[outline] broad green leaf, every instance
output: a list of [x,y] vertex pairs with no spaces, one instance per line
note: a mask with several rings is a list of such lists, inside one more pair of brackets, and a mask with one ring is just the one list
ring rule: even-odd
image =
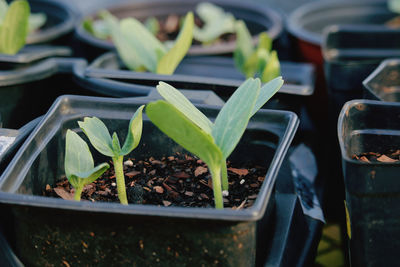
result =
[[89,139],[91,143],[95,148],[97,150],[101,153],[107,156],[113,157],[114,155],[113,148],[112,139],[108,130],[104,123],[99,119],[95,117],[90,118],[85,116],[83,123],[82,121],[77,121],[80,127]]
[[66,141],[65,160],[64,164],[66,175],[71,184],[76,188],[81,186],[92,182],[98,178],[109,166],[106,162],[94,168],[94,164],[92,156],[88,146],[84,140],[76,133],[70,130],[67,130],[66,137]]
[[82,24],[82,27],[96,38],[105,40],[111,36],[111,32],[110,28],[108,24],[105,20],[95,20],[94,22],[92,18],[85,18]]
[[164,99],[171,104],[181,112],[189,119],[199,127],[205,131],[206,133],[211,134],[211,130],[213,126],[213,123],[199,110],[180,92],[172,86],[164,82],[159,82],[159,85],[156,86],[157,90]]
[[214,138],[215,142],[221,150],[225,159],[229,156],[240,140],[246,128],[258,96],[260,91],[260,80],[258,79],[249,78],[240,86],[228,100],[219,113],[215,121],[212,131],[212,135]]
[[0,53],[11,54],[15,54],[25,45],[26,37],[28,34],[28,21],[30,13],[30,8],[28,2],[25,0],[14,0],[10,5],[5,16],[0,29]]
[[227,13],[221,8],[213,4],[206,2],[199,3],[196,8],[196,12],[205,24],[200,28],[195,25],[193,35],[195,39],[201,42],[206,43],[210,43],[214,41],[222,35],[227,33],[231,33],[235,32],[235,19],[233,15],[229,13]]
[[34,13],[36,14],[31,14],[29,17],[28,26],[29,24],[29,32],[33,32],[39,29],[46,23],[47,17],[45,13]]
[[262,74],[261,77],[262,82],[267,82],[279,76],[280,74],[280,65],[278,57],[276,52],[275,50],[271,52],[266,65]]
[[158,63],[157,70],[157,74],[161,74],[172,75],[178,65],[184,57],[188,51],[192,43],[193,36],[194,20],[193,12],[189,12],[185,17],[185,21],[181,30],[174,45],[161,59]]
[[149,103],[146,108],[146,114],[155,125],[163,132],[181,146],[191,153],[199,157],[210,166],[214,166],[219,165],[222,159],[222,154],[220,150],[214,142],[213,137],[202,130],[171,104],[162,100]]
[[245,63],[248,59],[254,52],[254,48],[252,42],[252,37],[246,26],[244,22],[240,20],[241,21],[237,21],[235,26],[236,30],[236,47],[234,53],[234,58],[235,64],[240,71],[244,72],[244,67]]
[[139,56],[142,63],[149,71],[154,72],[156,71],[158,62],[160,57],[166,53],[166,49],[162,43],[137,20],[133,18],[129,18],[121,20],[120,24],[121,32],[126,40],[130,45],[132,50],[134,50]]
[[1,25],[4,18],[6,14],[8,9],[8,5],[6,1],[4,0],[0,0],[0,25]]
[[124,144],[120,153],[123,156],[128,154],[134,149],[137,147],[140,141],[142,133],[143,123],[142,117],[142,113],[144,106],[145,105],[141,105],[136,111],[130,121],[128,132]]
[[75,173],[71,174],[69,180],[72,186],[76,188],[82,187],[93,182],[103,174],[110,167],[108,163],[102,163],[87,172]]
[[400,13],[400,0],[388,0],[388,6],[389,10],[395,13]]
[[260,92],[257,99],[251,115],[252,116],[280,89],[283,84],[283,82],[282,77],[278,77],[265,84],[261,87]]
[[114,156],[119,156],[119,155],[121,151],[120,143],[119,140],[118,136],[116,132],[114,132],[112,136],[112,144],[113,148]]
[[132,45],[127,41],[125,37],[122,33],[120,29],[119,21],[107,11],[104,10],[98,14],[102,17],[106,23],[108,28],[110,29],[111,37],[119,55],[121,59],[128,69],[135,70],[142,68],[143,66],[140,55],[136,50],[132,49]]
[[144,24],[147,29],[155,36],[157,35],[160,29],[160,25],[157,19],[158,18],[152,17],[148,17],[150,18],[147,18]]

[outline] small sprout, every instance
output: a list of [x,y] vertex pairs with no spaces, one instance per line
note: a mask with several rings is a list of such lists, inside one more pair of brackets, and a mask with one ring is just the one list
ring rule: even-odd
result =
[[110,167],[108,163],[103,163],[95,167],[94,166],[93,158],[88,146],[84,140],[76,133],[70,130],[67,130],[66,137],[66,142],[65,163],[64,161],[66,176],[72,186],[74,187],[75,191],[74,199],[77,201],[80,201],[82,191],[85,185],[89,184],[93,182],[99,177]]
[[160,25],[158,21],[155,17],[150,17],[146,19],[145,23],[144,23],[147,29],[155,36],[157,35],[160,30]]
[[120,21],[116,18],[106,11],[101,11],[100,15],[104,20],[107,26],[114,44],[121,59],[128,68],[135,71],[149,71],[155,73],[168,75],[173,74],[176,68],[188,51],[191,45],[193,37],[194,17],[191,11],[186,16],[182,27],[171,49],[169,49],[162,43],[140,22],[134,18],[127,18]]
[[229,186],[227,176],[226,160],[239,142],[245,130],[250,119],[279,89],[284,84],[280,76],[261,87],[260,79],[248,78],[235,92],[228,100],[219,113],[214,123],[212,122],[199,110],[181,93],[173,87],[161,81],[157,87],[157,89],[160,94],[166,101],[161,100],[149,103],[146,108],[146,114],[155,125],[163,132],[181,146],[191,153],[197,156],[206,163],[211,173],[214,193],[215,207],[219,209],[223,209],[222,190],[228,190]]
[[197,40],[205,44],[210,44],[214,42],[221,36],[228,33],[235,33],[235,24],[236,20],[232,14],[226,12],[221,8],[211,3],[203,2],[198,4],[196,8],[196,12],[200,18],[204,23],[202,28],[195,26],[193,34],[195,40]]
[[279,76],[280,74],[280,66],[276,51],[272,50],[272,39],[265,33],[260,33],[259,38],[258,46],[254,48],[251,35],[243,21],[238,21],[236,24],[236,33],[237,37],[236,48],[234,52],[234,59],[236,67],[248,78],[253,77],[259,77],[263,83],[267,82]]
[[140,141],[143,126],[142,117],[142,111],[145,105],[141,105],[137,110],[130,121],[128,133],[123,146],[122,149],[116,132],[113,133],[112,138],[104,123],[99,119],[95,117],[89,118],[90,117],[85,117],[83,122],[79,121],[78,123],[80,127],[89,139],[94,148],[104,155],[111,157],[114,165],[118,195],[121,203],[126,205],[128,204],[125,186],[125,182],[123,170],[123,157],[128,154],[136,148]]

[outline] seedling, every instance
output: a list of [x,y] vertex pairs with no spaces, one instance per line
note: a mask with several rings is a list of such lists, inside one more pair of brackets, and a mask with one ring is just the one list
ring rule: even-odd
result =
[[71,185],[75,188],[74,200],[80,201],[82,192],[85,185],[89,184],[93,182],[99,177],[110,167],[108,163],[103,163],[95,167],[94,166],[93,158],[88,146],[84,140],[76,133],[70,130],[67,130],[66,137],[65,168],[66,175]]
[[160,82],[157,88],[158,91],[166,101],[162,100],[149,103],[146,108],[146,114],[155,125],[163,132],[181,146],[191,153],[197,156],[206,163],[211,173],[214,195],[215,207],[219,209],[223,209],[222,190],[227,191],[228,187],[226,160],[239,142],[244,132],[251,117],[279,90],[283,83],[280,76],[261,87],[261,83],[259,79],[249,78],[242,84],[228,100],[219,113],[214,123],[212,122],[199,110],[182,94],[178,90],[164,82]]
[[199,41],[205,44],[209,44],[213,43],[221,36],[228,33],[234,33],[236,20],[232,14],[226,12],[221,8],[211,3],[205,2],[201,2],[196,7],[196,12],[199,17],[203,22],[204,24],[202,28],[195,26],[193,34],[194,34],[194,39]]
[[276,51],[275,50],[271,51],[272,45],[272,39],[265,33],[260,33],[259,38],[258,45],[255,49],[252,42],[252,37],[245,24],[242,20],[236,23],[236,33],[237,37],[236,48],[234,52],[234,59],[236,67],[248,78],[251,77],[259,77],[263,83],[270,81],[280,75],[280,66]]
[[[183,25],[179,34],[171,49],[169,49],[162,43],[140,22],[134,18],[127,18],[120,21],[107,11],[103,11],[98,14],[104,20],[104,24],[98,28],[96,35],[104,37],[110,35],[119,55],[121,59],[128,68],[134,71],[149,71],[155,73],[168,75],[173,74],[176,68],[188,51],[191,45],[193,37],[194,17],[191,11],[185,17]],[[84,26],[94,33],[96,30],[87,20]]]
[[145,105],[141,105],[137,110],[131,119],[129,124],[128,133],[123,146],[122,149],[116,132],[111,136],[105,124],[99,119],[95,117],[89,118],[90,117],[85,117],[83,122],[79,120],[78,124],[90,141],[94,148],[102,154],[112,158],[114,166],[117,185],[118,196],[121,203],[127,205],[128,203],[127,199],[123,169],[123,157],[131,152],[138,146],[141,137],[143,124],[142,119],[142,111]]
[[30,8],[28,2],[25,0],[15,0],[9,6],[5,0],[0,0],[0,53],[9,54],[16,54],[25,44],[28,33],[37,30],[46,22],[46,15],[41,13],[35,14],[30,14]]

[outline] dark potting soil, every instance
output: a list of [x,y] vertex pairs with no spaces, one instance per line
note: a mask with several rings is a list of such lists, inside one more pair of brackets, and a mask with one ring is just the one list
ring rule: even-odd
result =
[[396,162],[400,162],[400,150],[395,150],[397,151],[390,151],[386,153],[367,152],[357,155],[353,155],[352,158],[360,161],[369,163],[380,162],[392,163]]
[[[211,176],[204,162],[195,157],[181,154],[177,154],[173,156],[164,157],[159,160],[151,157],[145,160],[128,159],[124,163],[124,170],[126,187],[129,203],[148,204],[163,206],[206,207],[214,207]],[[258,194],[266,173],[266,168],[258,166],[233,166],[228,162],[229,195],[223,198],[224,207],[236,209],[247,208],[252,206]],[[84,188],[81,200],[111,202],[119,202],[117,192],[116,181],[112,162],[110,162],[110,169],[98,179]],[[74,190],[64,175],[53,187],[48,184],[42,193],[46,196],[57,197],[72,200]]]

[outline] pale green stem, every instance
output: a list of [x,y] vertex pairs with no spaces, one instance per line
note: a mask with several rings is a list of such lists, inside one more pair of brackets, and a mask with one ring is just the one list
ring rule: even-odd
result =
[[229,186],[227,174],[226,160],[224,158],[221,163],[222,184],[222,190],[226,190],[227,191],[229,190]]
[[118,196],[121,203],[122,204],[126,205],[128,204],[126,192],[125,182],[123,170],[123,156],[117,156],[119,157],[115,157],[111,158],[113,159],[115,173],[117,186]]
[[83,186],[75,188],[74,200],[76,201],[80,201],[81,199],[81,194],[83,190]]
[[219,166],[210,166],[209,164],[209,168],[211,173],[212,178],[213,190],[214,196],[215,208],[219,209],[223,209],[223,203],[221,185],[221,167]]

